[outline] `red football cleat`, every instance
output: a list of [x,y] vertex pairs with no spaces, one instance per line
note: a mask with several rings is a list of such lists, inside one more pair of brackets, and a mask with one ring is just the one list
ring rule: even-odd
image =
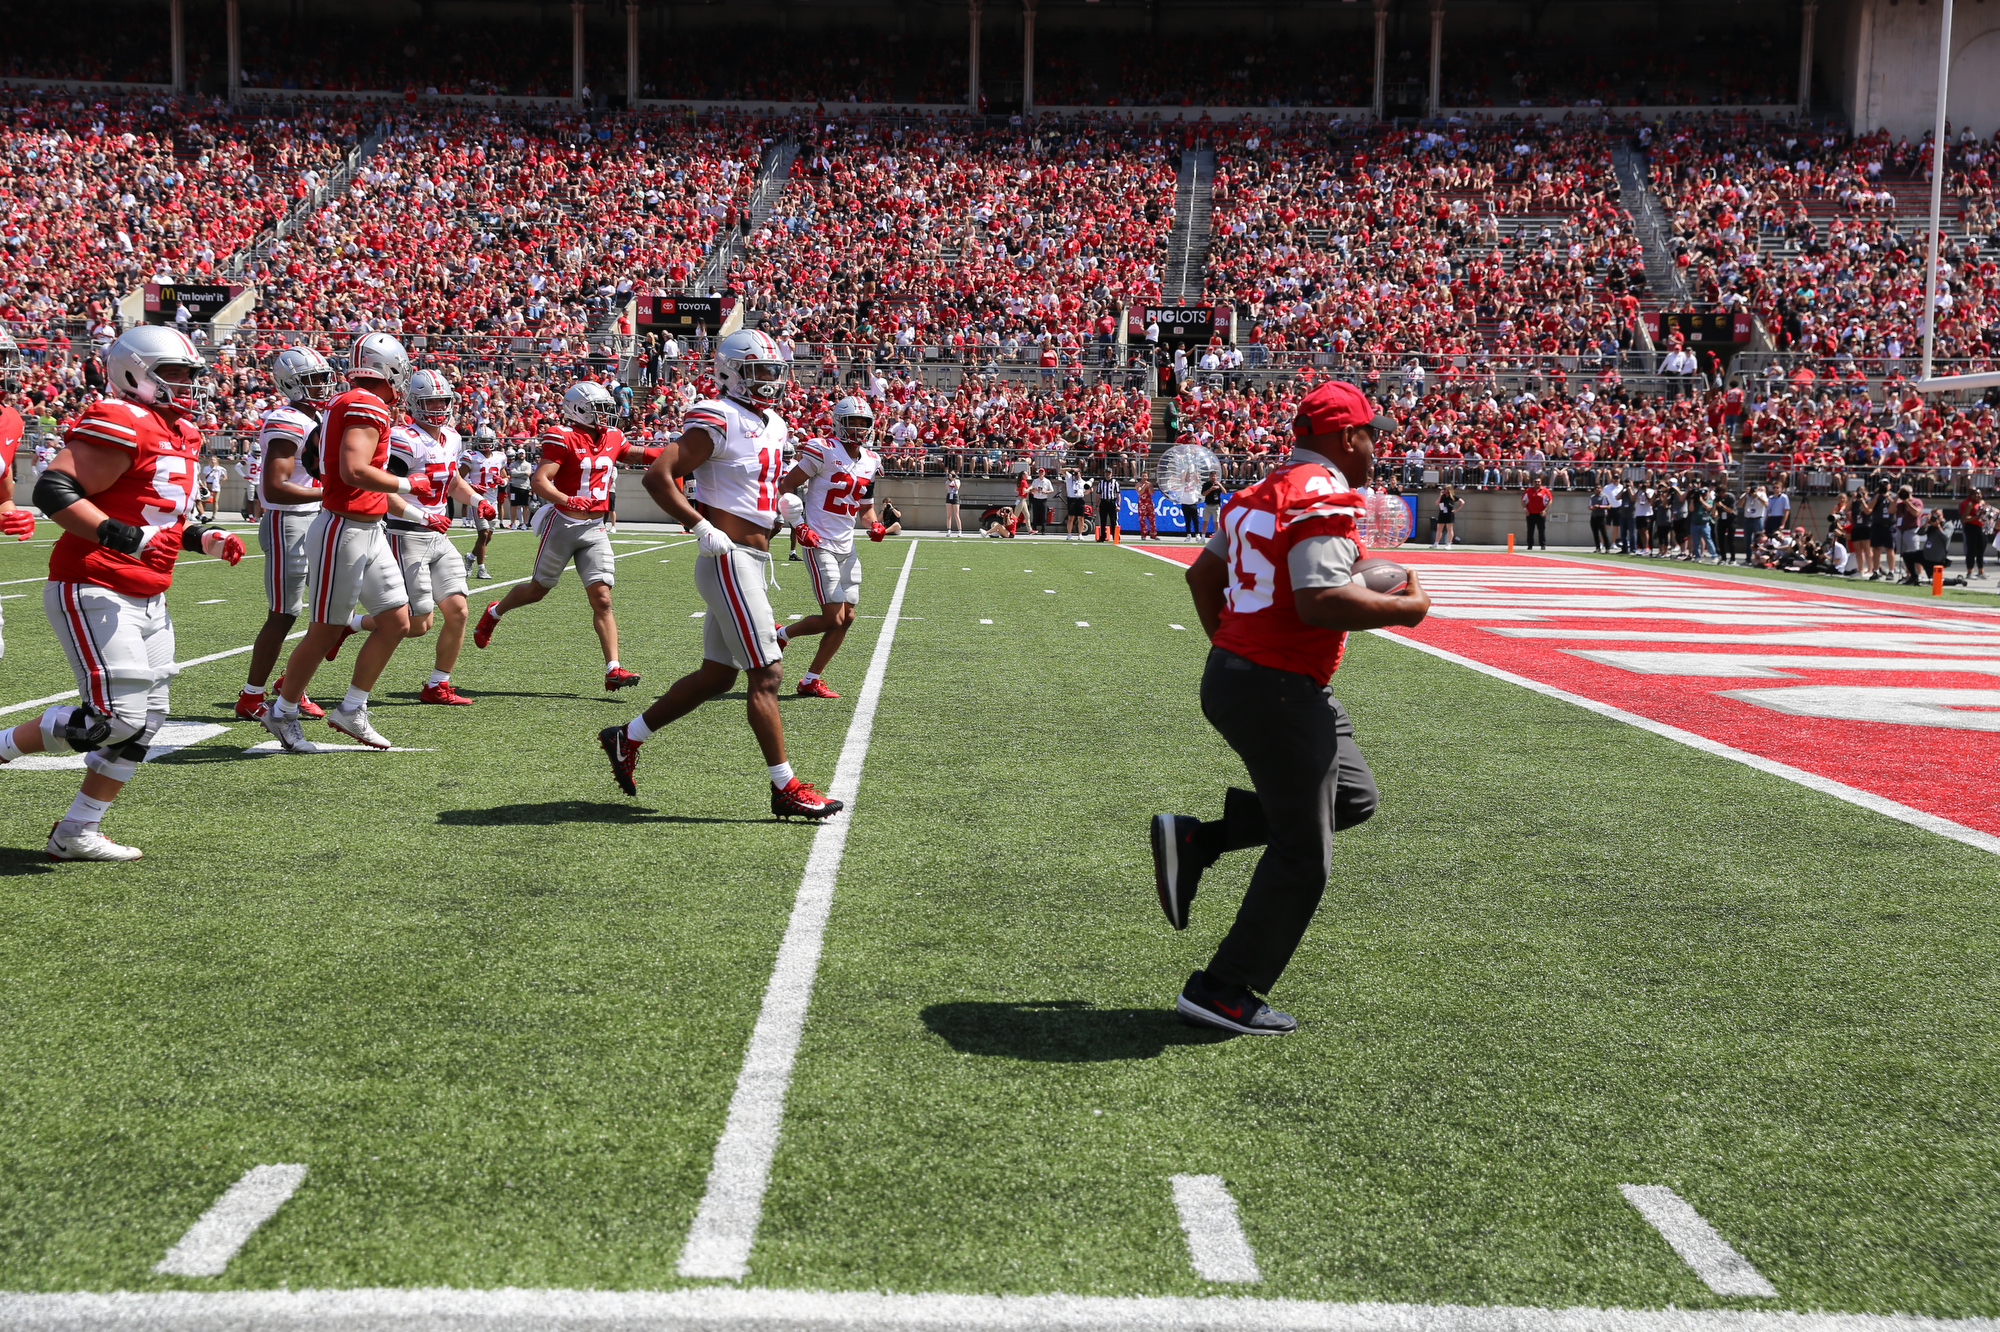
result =
[[785,788],[772,787],[771,808],[774,815],[781,818],[802,817],[811,820],[825,819],[845,808],[843,802],[825,797],[811,785],[794,777]]
[[325,660],[330,662],[336,659],[343,645],[356,631],[350,626],[342,626],[340,635],[326,652]]
[[822,678],[809,681],[801,679],[797,686],[797,696],[808,697],[824,699],[839,699],[841,695],[829,687]]
[[456,691],[451,681],[448,680],[434,684],[426,684],[420,692],[419,701],[426,704],[459,705],[470,705],[474,701]]
[[638,684],[641,679],[640,674],[621,668],[607,670],[603,687],[608,691],[613,691]]
[[789,644],[789,634],[786,625],[780,623],[775,626],[777,644],[782,652]]
[[[299,701],[299,710],[303,717],[314,719],[322,719],[325,715],[324,709],[303,695]],[[281,675],[268,691],[267,698],[274,697],[281,693],[284,677]]]
[[473,636],[476,647],[483,649],[489,646],[493,633],[499,622],[499,617],[493,612],[499,604],[497,600],[488,604],[476,625]]
[[266,696],[262,694],[240,693],[234,707],[234,714],[241,719],[254,720],[260,718],[269,706]]

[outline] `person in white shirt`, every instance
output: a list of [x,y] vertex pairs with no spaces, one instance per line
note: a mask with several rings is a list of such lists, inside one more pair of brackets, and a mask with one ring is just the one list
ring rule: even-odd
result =
[[1062,472],[1066,509],[1066,540],[1083,540],[1082,523],[1086,515],[1086,486],[1078,470],[1073,468],[1066,468]]

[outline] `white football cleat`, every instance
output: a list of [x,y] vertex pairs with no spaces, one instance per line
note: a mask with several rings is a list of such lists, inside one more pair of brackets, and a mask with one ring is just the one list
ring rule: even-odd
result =
[[390,749],[390,741],[372,727],[366,705],[350,710],[344,707],[339,707],[328,712],[327,721],[331,728],[356,740],[369,747],[380,749]]
[[277,739],[285,753],[310,754],[319,752],[318,747],[303,736],[302,722],[303,718],[301,712],[295,711],[280,718],[275,708],[266,708],[257,720]]
[[140,849],[116,843],[105,837],[97,827],[74,826],[68,833],[63,832],[63,824],[59,821],[52,829],[45,849],[51,861],[88,861],[125,862],[139,860],[143,854]]

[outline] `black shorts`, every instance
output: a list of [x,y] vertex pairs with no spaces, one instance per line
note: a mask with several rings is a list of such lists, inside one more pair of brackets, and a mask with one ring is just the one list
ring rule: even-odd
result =
[[616,496],[614,491],[607,495],[607,513],[611,514],[615,514],[616,502]]
[[510,488],[508,492],[508,500],[511,505],[524,508],[529,506],[532,501],[532,495],[530,491]]
[[1081,518],[1086,516],[1088,511],[1087,502],[1084,498],[1070,498],[1066,500],[1067,506],[1067,516],[1071,518]]

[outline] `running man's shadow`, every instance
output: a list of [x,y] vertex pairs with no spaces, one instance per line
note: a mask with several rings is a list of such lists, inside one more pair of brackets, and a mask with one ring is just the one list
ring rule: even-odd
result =
[[1039,1062],[1100,1062],[1157,1058],[1170,1046],[1208,1045],[1230,1039],[1230,1032],[1186,1026],[1171,1009],[1099,1008],[1079,999],[1032,1002],[958,1002],[932,1005],[920,1013],[925,1025],[961,1053]]
[[6,877],[41,874],[54,872],[55,864],[50,861],[45,850],[38,848],[0,848],[0,877]]
[[661,814],[655,810],[608,800],[604,802],[566,800],[538,803],[504,805],[483,809],[440,810],[436,820],[441,824],[452,826],[552,826],[574,823],[591,823],[621,825],[656,824],[749,824],[779,822],[774,818],[720,818]]

